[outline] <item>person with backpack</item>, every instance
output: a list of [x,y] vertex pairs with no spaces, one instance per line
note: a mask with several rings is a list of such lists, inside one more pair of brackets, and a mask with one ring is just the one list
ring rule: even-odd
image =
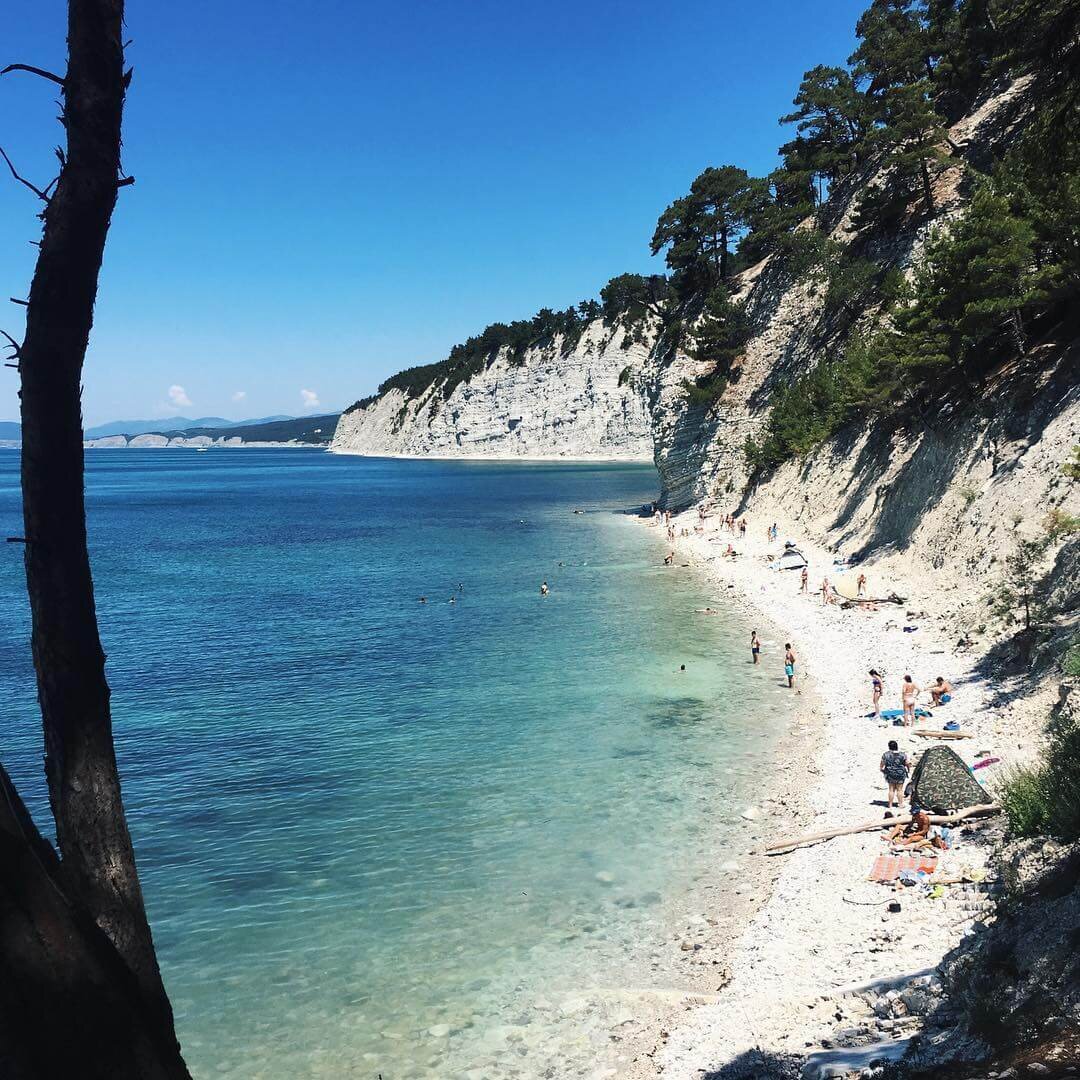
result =
[[894,805],[899,809],[902,805],[904,796],[904,788],[910,772],[910,764],[906,754],[899,751],[898,744],[895,740],[890,740],[888,744],[888,750],[883,754],[880,765],[880,770],[888,784],[888,806],[890,810]]

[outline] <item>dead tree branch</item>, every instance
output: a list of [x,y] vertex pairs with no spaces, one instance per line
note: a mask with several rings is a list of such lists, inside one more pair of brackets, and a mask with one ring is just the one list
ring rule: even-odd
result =
[[0,76],[13,71],[22,71],[37,75],[64,87],[65,83],[64,79],[50,72],[33,66],[21,64],[12,64],[0,70]]
[[0,148],[0,156],[2,156],[14,178],[28,188],[43,201],[48,204],[50,200],[48,195],[18,173],[10,159],[1,146]]

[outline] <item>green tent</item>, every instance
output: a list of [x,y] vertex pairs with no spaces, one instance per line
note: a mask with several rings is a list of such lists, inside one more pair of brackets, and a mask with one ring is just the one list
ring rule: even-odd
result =
[[942,814],[993,801],[977,781],[963,761],[951,748],[941,745],[929,747],[915,768],[912,779],[912,802],[932,813]]

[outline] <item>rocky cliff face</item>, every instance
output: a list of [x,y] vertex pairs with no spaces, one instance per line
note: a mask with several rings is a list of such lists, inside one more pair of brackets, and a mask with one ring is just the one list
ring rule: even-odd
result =
[[[755,331],[732,373],[731,384],[714,410],[687,409],[680,386],[703,372],[691,357],[680,353],[665,367],[654,363],[653,414],[656,458],[666,504],[679,508],[710,498],[727,498],[744,488],[748,478],[743,447],[748,436],[757,436],[767,419],[774,390],[809,370],[842,346],[845,333],[874,314],[827,311],[824,285],[811,274],[794,272],[781,261],[771,258],[745,272],[738,281],[738,299],[744,300]],[[868,185],[882,185],[884,174],[858,175],[833,192],[824,210],[824,226],[831,239],[845,243],[855,240],[860,254],[892,263],[909,272],[916,263],[932,228],[961,209],[963,173],[957,168],[944,171],[934,186],[939,215],[932,224],[914,222],[886,234],[870,228],[857,235],[853,219],[858,198]],[[988,97],[951,129],[950,138],[967,156],[985,168],[992,146],[1009,136],[1024,115],[1027,79],[1020,79]]]
[[[845,430],[803,459],[786,463],[765,480],[748,489],[744,443],[763,429],[776,388],[810,369],[840,346],[837,319],[825,311],[822,287],[768,260],[743,274],[740,291],[756,329],[723,397],[712,410],[688,408],[682,385],[702,372],[693,357],[679,352],[665,364],[651,358],[649,396],[657,465],[666,506],[679,508],[703,502],[779,524],[789,536],[809,536],[846,556],[873,557],[887,574],[890,559],[914,560],[947,589],[968,582],[996,584],[1018,537],[1043,537],[1048,513],[1080,516],[1080,485],[1066,481],[1061,469],[1080,440],[1080,342],[1045,343],[1023,359],[1001,368],[976,400],[940,401],[913,427],[883,416]],[[951,138],[977,160],[1012,130],[1024,110],[1024,81],[1018,81],[984,101],[952,129]],[[1080,539],[1074,536],[1052,551],[1045,568],[1058,610],[1075,612],[1080,596]],[[886,236],[865,235],[858,241],[871,256],[884,255],[907,271],[917,263],[931,227],[922,223]],[[856,190],[836,193],[829,229],[835,239],[850,239]],[[935,196],[944,216],[955,213],[964,203],[959,169],[941,176]],[[974,629],[988,619],[984,604],[965,613]]]
[[502,352],[489,367],[445,396],[437,383],[413,398],[394,388],[373,402],[342,414],[331,448],[334,452],[373,455],[500,457],[553,457],[652,460],[653,446],[650,420],[642,390],[642,372],[650,362],[645,345],[624,346],[623,332],[606,329],[600,321],[591,324],[574,347],[564,353],[558,340],[547,347],[529,349],[521,363],[514,364]]

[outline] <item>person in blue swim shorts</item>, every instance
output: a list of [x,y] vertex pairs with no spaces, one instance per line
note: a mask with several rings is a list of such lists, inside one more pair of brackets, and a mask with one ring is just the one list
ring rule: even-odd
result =
[[930,689],[930,693],[933,705],[938,706],[946,704],[951,700],[953,692],[953,687],[948,681],[941,676],[937,676],[935,681],[936,685]]

